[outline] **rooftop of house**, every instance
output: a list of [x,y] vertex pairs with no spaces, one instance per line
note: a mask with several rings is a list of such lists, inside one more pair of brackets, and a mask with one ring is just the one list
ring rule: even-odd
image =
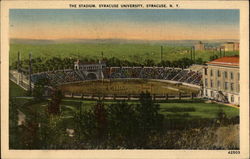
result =
[[209,62],[207,64],[215,65],[228,66],[239,66],[239,56],[228,56],[220,58],[219,58]]

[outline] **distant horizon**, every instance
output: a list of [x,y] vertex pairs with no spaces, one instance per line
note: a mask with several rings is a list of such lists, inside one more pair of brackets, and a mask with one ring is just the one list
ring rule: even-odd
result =
[[170,40],[198,40],[239,39],[239,10],[227,9],[202,9],[188,9],[158,10],[142,9],[138,10],[134,9],[122,10],[103,9],[93,10],[89,9],[83,10],[61,9],[10,9],[10,38],[46,40],[71,39],[113,39],[161,41]]
[[44,41],[42,40],[47,41],[54,41],[67,40],[71,41],[69,40],[87,40],[91,41],[98,40],[116,40],[133,41],[225,41],[227,40],[238,41],[241,39],[184,39],[168,40],[155,40],[139,39],[130,39],[114,38],[104,38],[96,39],[92,38],[94,39],[80,38],[67,38],[51,39],[40,39],[24,38],[18,38],[12,37],[14,38],[10,38],[10,40],[35,40],[40,41],[38,40]]

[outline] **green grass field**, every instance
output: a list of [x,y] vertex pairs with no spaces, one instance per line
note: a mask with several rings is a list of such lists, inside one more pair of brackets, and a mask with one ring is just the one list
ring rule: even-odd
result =
[[[39,57],[45,58],[56,57],[62,57],[60,58],[66,57],[79,58],[77,57],[84,58],[82,57],[97,59],[101,59],[101,52],[103,52],[106,58],[116,57],[120,59],[125,59],[132,62],[136,62],[143,63],[147,59],[153,59],[157,64],[160,60],[160,50],[161,44],[111,44],[113,43],[101,44],[70,43],[50,44],[19,44],[15,43],[10,45],[10,64],[17,60],[17,52],[20,51],[22,59],[27,59],[30,52],[34,58]],[[190,58],[190,53],[187,53],[186,50],[191,48],[184,46],[177,46],[163,45],[163,60],[167,60],[172,61],[180,59],[185,57]],[[208,51],[204,51],[200,52],[196,51],[196,59],[201,58],[205,61],[209,60],[209,57],[213,55],[219,55],[219,52]],[[226,54],[227,56],[232,55],[238,55],[240,52],[227,52]]]
[[85,81],[77,83],[71,84],[67,84],[60,86],[60,89],[64,92],[70,92],[78,94],[102,94],[111,95],[115,94],[124,95],[133,94],[131,95],[139,94],[142,92],[146,92],[146,91],[152,94],[159,94],[161,95],[166,94],[173,95],[177,95],[180,93],[187,94],[196,93],[196,95],[199,91],[198,88],[194,88],[182,85],[172,84],[173,83],[162,82],[151,80],[134,79],[126,80],[122,79],[124,80],[116,80],[108,81],[110,80],[98,81]]

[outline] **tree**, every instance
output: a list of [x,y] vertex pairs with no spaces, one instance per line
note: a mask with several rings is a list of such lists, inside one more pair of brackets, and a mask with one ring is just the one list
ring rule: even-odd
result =
[[219,108],[218,113],[217,111],[217,116],[218,122],[221,126],[222,125],[226,124],[228,120],[227,115],[223,109]]
[[19,141],[18,120],[18,104],[17,104],[15,99],[13,98],[10,99],[9,110],[9,129],[10,133],[9,138],[10,144],[10,148],[18,148],[19,146]]
[[152,59],[148,59],[144,61],[144,65],[147,66],[154,66],[155,64],[153,60]]
[[109,129],[110,137],[109,142],[110,140],[110,145],[112,145],[112,147],[120,147],[131,148],[135,147],[136,144],[134,138],[136,135],[138,131],[138,123],[136,119],[136,114],[133,105],[123,102],[118,102],[112,104],[108,106]]
[[42,78],[38,79],[35,83],[33,91],[33,95],[36,101],[40,101],[44,99],[44,95],[46,88],[46,87],[48,84],[48,79],[46,78]]
[[63,97],[61,90],[59,90],[56,88],[54,88],[51,93],[51,101],[49,102],[48,109],[49,114],[53,114],[56,115],[60,114],[60,103]]
[[25,149],[39,149],[40,147],[41,139],[40,141],[39,130],[39,124],[40,122],[39,113],[36,108],[32,110],[30,110],[29,114],[26,114],[25,123],[19,127],[19,135],[20,141],[19,139],[20,147],[20,148]]
[[69,137],[66,131],[66,129],[63,123],[63,121],[61,117],[56,115],[51,115],[47,113],[46,113],[40,116],[39,133],[38,131],[40,142],[39,148],[42,149],[63,149],[67,148],[72,147],[69,142],[66,141],[69,141],[65,139],[69,138]]
[[140,104],[137,104],[136,107],[137,115],[137,119],[139,123],[139,127],[140,131],[138,135],[139,135],[139,138],[138,138],[141,145],[139,146],[145,146],[150,136],[158,131],[160,131],[162,128],[164,116],[160,114],[159,113],[159,104],[155,104],[151,97],[150,93],[146,92],[147,93],[142,92],[140,95]]
[[217,55],[212,55],[214,56],[210,56],[210,61],[212,61],[219,58],[218,57]]
[[77,122],[75,126],[76,132],[76,137],[80,146],[90,148],[102,148],[106,144],[107,138],[107,133],[108,129],[107,124],[107,112],[102,102],[98,101],[94,107],[90,110],[86,111],[79,111],[79,113],[74,115],[74,120]]

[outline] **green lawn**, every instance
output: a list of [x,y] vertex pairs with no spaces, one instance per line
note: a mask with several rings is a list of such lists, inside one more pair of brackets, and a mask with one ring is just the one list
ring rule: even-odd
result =
[[[226,113],[227,117],[231,118],[232,117],[239,116],[239,109],[220,104],[212,103],[205,103],[199,100],[195,102],[188,101],[184,103],[178,103],[174,100],[172,104],[170,100],[169,103],[159,103],[160,105],[160,113],[165,115],[166,118],[187,118],[191,119],[202,118],[212,119],[217,117],[217,113],[222,110]],[[95,105],[96,101],[85,101],[81,103],[79,102],[80,101],[67,99],[62,102],[62,108],[66,110],[68,110],[67,111],[63,113],[71,114],[68,111],[76,110],[78,109],[80,105],[82,106],[83,110],[88,110]],[[109,102],[105,102],[106,105],[112,103],[110,100]],[[129,102],[135,104],[138,102]]]
[[[215,118],[217,117],[217,113],[221,110],[222,110],[226,113],[227,117],[231,118],[232,117],[239,116],[239,109],[235,108],[220,104],[212,103],[161,103],[160,106],[161,106],[161,110],[160,112],[166,116],[168,118],[177,118],[185,116],[189,118],[211,118],[209,119]],[[168,108],[176,108],[180,110],[185,110],[182,112],[178,112],[172,111]],[[188,116],[186,115],[189,114]]]
[[[151,59],[158,63],[160,60],[160,50],[161,44],[116,44],[112,43],[100,44],[70,43],[48,44],[19,44],[15,43],[10,45],[10,64],[17,60],[17,52],[20,51],[22,59],[28,59],[29,53],[32,52],[32,57],[36,58],[37,57],[49,58],[52,57],[73,57],[77,58],[80,57],[84,57],[96,59],[101,59],[101,52],[103,52],[106,58],[116,57],[120,59],[125,59],[134,62],[144,63],[145,59]],[[167,60],[171,61],[180,59],[185,57],[190,58],[190,54],[185,51],[191,47],[181,46],[163,45],[163,60]],[[213,55],[219,55],[219,52],[207,51],[203,51],[201,52],[196,52],[196,59],[201,58],[205,61],[209,60],[209,57]],[[227,56],[232,55],[238,55],[240,52],[227,52],[226,54]]]
[[[199,100],[192,103],[192,101],[188,101],[181,103],[175,101],[166,103],[160,103],[160,113],[164,115],[166,119],[172,120],[172,123],[181,123],[189,121],[191,122],[200,119],[208,120],[212,119],[212,120],[218,117],[217,115],[219,111],[223,110],[228,118],[239,116],[239,109],[219,104],[213,103],[205,103]],[[96,103],[96,101],[82,101],[78,100],[64,99],[61,103],[61,112],[62,112],[61,116],[64,120],[63,121],[63,125],[70,128],[74,125],[73,117],[75,112],[79,111],[79,106],[82,106],[82,110],[90,110]],[[43,116],[46,109],[47,111],[48,101],[44,101],[39,103],[27,104],[27,102],[31,102],[29,100],[17,99],[17,101],[19,104],[19,109],[29,118],[34,118],[36,113],[38,113]],[[104,102],[105,106],[114,102],[110,101],[108,102]],[[138,103],[134,101],[128,103],[132,104]]]

